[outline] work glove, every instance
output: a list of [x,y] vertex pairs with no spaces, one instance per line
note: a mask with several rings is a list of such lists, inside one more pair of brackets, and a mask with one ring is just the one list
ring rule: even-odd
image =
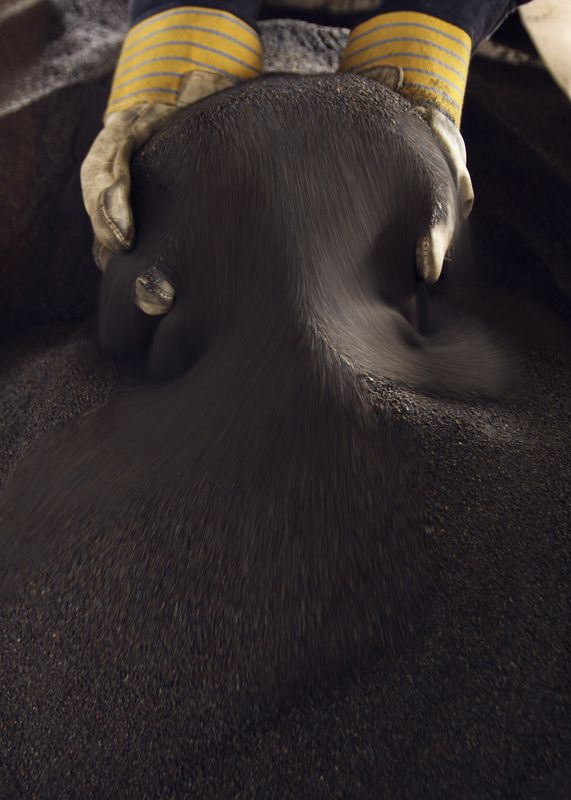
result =
[[[125,40],[116,70],[103,128],[95,140],[81,167],[81,183],[84,203],[94,231],[94,258],[103,271],[112,255],[132,248],[135,241],[135,230],[130,201],[130,163],[133,156],[153,134],[160,130],[177,110],[246,79],[256,78],[262,71],[262,50],[258,35],[251,27],[230,13],[191,7],[184,7],[163,12],[147,19],[132,28]],[[156,267],[150,267],[137,278],[134,289],[135,303],[148,315],[166,314],[174,302],[175,289]]]
[[455,192],[451,189],[435,188],[432,216],[428,227],[419,237],[416,248],[416,265],[419,276],[428,283],[435,283],[441,274],[445,258],[456,233],[473,208],[474,193],[466,162],[466,148],[458,128],[471,50],[471,38],[462,30],[434,17],[414,12],[392,12],[378,15],[357,26],[351,33],[340,63],[340,70],[355,72],[374,80],[406,97],[414,104],[411,112],[421,116],[431,129],[448,163],[454,182]]

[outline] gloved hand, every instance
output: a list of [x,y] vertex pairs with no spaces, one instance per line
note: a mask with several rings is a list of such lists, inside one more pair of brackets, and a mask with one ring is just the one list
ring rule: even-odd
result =
[[[441,274],[445,257],[456,233],[471,211],[475,199],[471,180],[466,164],[466,148],[459,130],[447,116],[435,107],[414,106],[413,112],[421,116],[431,129],[445,156],[455,182],[457,193],[455,197],[451,191],[445,195],[435,196],[434,200],[433,217],[428,228],[419,238],[416,249],[417,272],[422,279],[431,284],[436,282]],[[400,91],[403,85],[403,70],[397,67],[381,67],[361,72],[361,74],[382,84],[395,91]]]
[[420,115],[431,129],[445,156],[455,182],[456,194],[450,191],[444,196],[441,189],[434,197],[433,215],[429,226],[418,239],[416,250],[416,262],[418,275],[428,283],[435,283],[441,274],[445,257],[456,233],[472,209],[474,198],[472,183],[466,164],[466,148],[458,127],[470,53],[470,38],[461,30],[428,15],[411,12],[396,12],[377,15],[352,31],[340,66],[342,70],[354,71],[406,96],[413,105],[412,113]]
[[418,240],[416,250],[417,269],[420,277],[429,283],[435,283],[441,274],[445,257],[456,232],[471,212],[474,201],[474,193],[471,179],[466,164],[466,148],[460,132],[450,120],[436,108],[425,108],[420,106],[415,109],[428,124],[439,143],[446,158],[456,185],[457,197],[450,191],[446,197],[439,198],[434,208],[434,215],[429,227]]
[[[240,80],[255,78],[261,73],[262,51],[259,36],[250,26],[228,12],[183,6],[162,12],[144,20],[132,28],[125,40],[115,75],[104,127],[95,140],[81,168],[81,181],[84,203],[92,223],[94,234],[94,257],[100,268],[105,269],[111,255],[131,248],[136,240],[130,201],[130,162],[132,157],[152,135],[161,129],[178,108],[188,105],[233,85]],[[166,314],[174,302],[175,289],[156,267],[151,267],[136,279],[135,302],[148,315]]]
[[[162,128],[179,107],[187,105],[234,84],[235,80],[219,74],[201,71],[194,71],[183,77],[176,105],[145,103],[109,114],[104,127],[95,140],[81,167],[81,181],[84,203],[91,220],[95,236],[94,257],[99,267],[104,270],[111,255],[133,246],[135,235],[133,218],[130,203],[130,162],[132,157],[152,135]],[[154,268],[138,278],[135,289],[135,302],[145,313],[153,315],[167,313],[174,300],[174,287]]]

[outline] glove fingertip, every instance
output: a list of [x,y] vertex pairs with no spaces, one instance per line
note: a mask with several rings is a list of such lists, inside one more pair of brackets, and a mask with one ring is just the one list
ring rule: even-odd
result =
[[156,316],[163,315],[169,312],[174,302],[175,294],[175,289],[160,270],[153,266],[138,276],[135,282],[135,304],[146,314],[150,316]]

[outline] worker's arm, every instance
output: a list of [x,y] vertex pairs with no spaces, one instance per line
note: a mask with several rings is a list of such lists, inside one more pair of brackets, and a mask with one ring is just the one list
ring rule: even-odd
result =
[[459,128],[470,59],[474,48],[483,40],[489,37],[511,11],[528,0],[420,0],[384,0],[379,11],[367,14],[352,31],[341,59],[340,69],[367,75],[397,90],[414,104],[430,126],[444,150],[457,186],[457,196],[436,198],[433,219],[429,227],[419,239],[417,247],[417,266],[420,276],[430,282],[436,281],[441,274],[444,258],[456,230],[470,212],[473,202],[473,190],[466,164],[466,152]]
[[[187,105],[237,82],[258,77],[262,70],[262,46],[255,27],[260,0],[207,0],[199,5],[183,5],[163,0],[135,0],[130,5],[130,28],[121,51],[104,120],[104,127],[96,139],[82,166],[81,178],[84,201],[93,226],[95,238],[95,258],[103,270],[111,254],[133,246],[135,233],[130,204],[130,158],[151,135],[162,127],[177,107]],[[142,292],[137,302],[148,313],[162,313],[169,308],[171,287],[167,284],[154,287],[157,291]]]

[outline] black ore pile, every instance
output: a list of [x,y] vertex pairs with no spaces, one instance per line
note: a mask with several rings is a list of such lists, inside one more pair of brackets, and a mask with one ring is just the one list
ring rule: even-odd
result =
[[[116,258],[104,283],[100,324],[104,346],[123,356],[149,350],[152,373],[185,373],[162,386],[128,392],[43,446],[22,465],[6,498],[2,547],[9,574],[25,566],[29,582],[44,567],[56,581],[52,590],[62,603],[73,585],[90,588],[81,596],[82,634],[75,625],[74,641],[86,636],[92,647],[146,672],[150,698],[156,704],[165,666],[158,656],[164,652],[180,689],[177,706],[199,697],[203,713],[245,691],[270,693],[272,701],[320,673],[328,673],[375,646],[385,649],[413,626],[420,598],[423,547],[419,475],[412,443],[395,421],[376,412],[367,374],[407,375],[407,363],[423,365],[422,342],[398,309],[391,310],[382,297],[390,293],[393,306],[410,304],[414,283],[413,245],[430,212],[431,192],[449,177],[426,129],[392,94],[362,80],[273,78],[186,111],[141,153],[134,172],[134,193],[140,239],[133,253]],[[145,317],[131,300],[135,276],[150,264],[159,264],[177,288],[174,311],[159,321]],[[424,169],[409,139],[419,137],[430,164]],[[374,110],[363,120],[365,103]]]
[[[389,401],[398,385],[438,396],[492,396],[506,385],[505,355],[473,315],[455,319],[436,304],[436,333],[424,338],[416,330],[414,247],[451,175],[428,130],[401,100],[364,79],[331,76],[315,78],[274,77],[223,94],[185,111],[140,153],[134,171],[134,199],[139,238],[133,252],[113,259],[102,288],[100,331],[103,346],[115,355],[139,359],[161,383],[130,390],[41,443],[19,466],[2,502],[0,536],[3,630],[0,650],[2,691],[10,697],[8,723],[18,732],[10,747],[40,759],[41,785],[69,794],[79,784],[97,795],[121,786],[121,795],[169,795],[168,786],[183,786],[193,758],[207,764],[213,742],[228,740],[272,708],[280,708],[315,679],[348,673],[371,657],[401,658],[425,623],[434,558],[427,507],[438,458],[427,461],[419,427],[403,424],[402,409]],[[135,276],[154,263],[164,271],[178,292],[174,311],[160,320],[145,318],[131,302]],[[21,681],[19,665],[42,662],[42,681]],[[81,765],[81,780],[60,770],[61,760]],[[26,724],[19,725],[17,709],[25,709]]]

